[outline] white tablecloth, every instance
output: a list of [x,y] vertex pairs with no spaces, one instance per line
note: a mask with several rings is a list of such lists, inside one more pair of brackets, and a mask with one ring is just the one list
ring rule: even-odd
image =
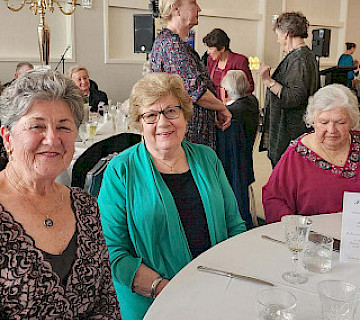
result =
[[[330,273],[322,274],[312,273],[302,268],[299,269],[308,276],[307,284],[297,285],[289,284],[282,279],[282,274],[292,268],[291,254],[286,245],[275,243],[261,238],[262,233],[284,241],[283,230],[281,223],[269,224],[241,234],[219,244],[205,252],[181,270],[170,282],[155,300],[145,316],[145,320],[180,320],[188,319],[205,320],[216,319],[237,320],[241,319],[248,320],[256,319],[256,296],[259,291],[269,286],[245,280],[232,279],[217,275],[197,271],[197,266],[201,265],[220,269],[244,275],[254,276],[268,281],[295,294],[298,301],[298,313],[297,320],[309,320],[320,319],[320,301],[316,291],[316,286],[319,281],[327,279],[342,279],[360,287],[360,265],[355,263],[347,264],[339,263],[339,253],[333,252],[333,268]],[[341,231],[341,214],[312,216],[313,223],[312,230],[324,233],[339,238]]]

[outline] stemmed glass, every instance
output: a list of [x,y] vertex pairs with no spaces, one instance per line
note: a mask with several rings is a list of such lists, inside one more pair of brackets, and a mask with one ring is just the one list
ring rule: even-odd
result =
[[90,136],[90,124],[87,122],[85,122],[81,124],[79,128],[79,137],[81,138],[82,142],[85,146],[86,142],[86,141]]
[[283,216],[281,220],[284,226],[285,230],[285,238],[289,249],[293,255],[292,258],[294,262],[295,267],[293,271],[290,271],[283,274],[282,277],[285,281],[295,284],[301,284],[306,282],[307,280],[306,276],[303,275],[298,272],[298,257],[299,253],[303,251],[308,238],[309,233],[312,223],[310,219],[304,216],[296,215],[287,215]]

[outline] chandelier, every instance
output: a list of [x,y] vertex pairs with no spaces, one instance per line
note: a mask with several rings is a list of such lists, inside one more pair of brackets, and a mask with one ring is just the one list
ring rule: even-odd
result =
[[[45,21],[45,17],[46,11],[54,12],[55,6],[60,10],[62,14],[67,15],[72,15],[79,4],[79,0],[69,0],[65,2],[64,1],[50,0],[22,0],[19,6],[14,6],[10,4],[10,0],[5,0],[8,8],[12,11],[17,12],[24,8],[28,4],[30,9],[35,15],[39,15],[40,19],[38,27],[38,39],[40,58],[40,62],[44,65],[49,65],[50,45],[50,28],[46,25]],[[91,8],[91,1],[89,6],[83,5],[84,7]],[[66,8],[64,10],[63,4],[66,4]],[[85,3],[89,4],[88,0]]]

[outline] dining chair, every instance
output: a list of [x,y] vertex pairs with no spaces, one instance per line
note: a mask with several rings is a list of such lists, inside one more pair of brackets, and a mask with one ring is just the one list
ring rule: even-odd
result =
[[77,187],[84,188],[85,181],[87,173],[99,162],[99,160],[107,156],[116,152],[119,153],[131,146],[141,141],[141,135],[133,133],[122,133],[98,142],[89,147],[75,162],[73,167],[72,174],[71,187]]

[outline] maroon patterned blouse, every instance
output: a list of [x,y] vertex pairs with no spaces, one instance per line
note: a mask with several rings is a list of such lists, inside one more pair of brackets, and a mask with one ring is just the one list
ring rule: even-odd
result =
[[78,188],[72,188],[70,193],[76,220],[77,245],[76,256],[71,272],[64,288],[61,284],[60,278],[53,270],[50,263],[45,260],[43,252],[35,246],[33,238],[27,234],[21,224],[15,221],[12,215],[0,204],[0,319],[38,320],[55,319],[121,319],[119,308],[111,277],[108,254],[101,227],[98,207],[95,199]]

